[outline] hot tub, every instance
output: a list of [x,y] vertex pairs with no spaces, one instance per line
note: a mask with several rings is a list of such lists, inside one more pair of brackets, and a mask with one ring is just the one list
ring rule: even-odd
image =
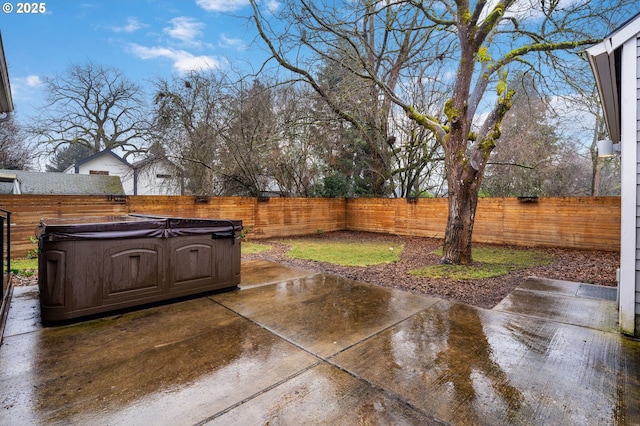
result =
[[126,216],[42,219],[37,230],[39,245],[39,281],[41,316],[43,322],[60,321],[212,291],[235,288],[240,283],[240,233],[243,223],[238,220],[223,220],[130,215]]

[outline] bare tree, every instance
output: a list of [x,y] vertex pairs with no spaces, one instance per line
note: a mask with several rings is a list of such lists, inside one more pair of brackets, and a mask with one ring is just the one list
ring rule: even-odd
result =
[[274,104],[278,135],[277,142],[271,147],[272,159],[270,169],[281,194],[297,196],[311,196],[315,187],[321,178],[325,164],[323,160],[326,156],[327,151],[331,149],[319,133],[319,123],[313,109],[314,100],[307,87],[303,87],[297,83],[292,85],[280,85],[273,88]]
[[192,72],[185,76],[175,78],[171,81],[163,80],[156,82],[156,100],[155,125],[157,133],[157,140],[161,143],[168,158],[179,165],[185,180],[187,192],[199,195],[243,195],[258,196],[267,191],[278,191],[284,194],[304,195],[311,184],[312,174],[309,170],[307,160],[310,154],[299,137],[301,115],[305,111],[303,102],[295,91],[286,86],[268,85],[256,80],[248,84],[241,79],[233,80],[227,75]]
[[[402,7],[396,8],[382,7],[375,1],[346,2],[334,4],[300,1],[289,1],[278,19],[289,23],[288,31],[276,34],[269,32],[256,3],[252,0],[255,21],[262,38],[266,42],[278,63],[311,85],[318,95],[335,115],[352,125],[364,143],[359,155],[367,157],[368,168],[362,178],[368,180],[370,187],[369,194],[381,196],[388,195],[391,189],[386,185],[390,175],[391,152],[388,140],[394,136],[390,133],[389,122],[392,111],[393,100],[390,94],[397,89],[404,78],[424,75],[425,69],[437,59],[428,54],[429,37],[424,36],[433,32],[435,25],[429,25],[419,9]],[[309,54],[290,59],[285,52],[296,52],[301,44]]]
[[[607,137],[605,123],[591,68],[587,66],[577,66],[563,69],[561,74],[565,83],[572,89],[567,93],[557,93],[555,105],[553,107],[557,114],[565,116],[565,120],[557,127],[562,138],[574,142],[580,157],[587,157],[591,164],[591,175],[590,194],[594,196],[619,194],[620,180],[619,158],[601,158],[598,152],[597,142]],[[580,58],[586,63],[586,56],[581,55]]]
[[223,164],[222,157],[223,141],[220,134],[225,131],[230,119],[228,107],[232,102],[232,97],[229,93],[230,84],[225,76],[201,73],[193,71],[184,76],[176,77],[171,80],[160,80],[155,83],[156,90],[154,120],[155,139],[163,148],[164,156],[177,165],[185,182],[185,191],[190,194],[199,195],[220,195],[224,193],[221,183],[217,178],[217,171]]
[[33,155],[24,142],[24,132],[15,121],[13,113],[0,121],[0,168],[18,170],[28,168],[33,159]]
[[[489,156],[500,139],[502,121],[511,106],[514,90],[507,84],[509,71],[527,69],[541,77],[552,78],[582,47],[599,41],[595,34],[603,35],[624,19],[625,9],[633,8],[635,3],[629,0],[612,3],[581,0],[570,2],[522,0],[476,1],[460,0],[360,1],[331,3],[300,0],[287,2],[280,19],[283,24],[276,33],[260,12],[256,1],[252,0],[254,19],[260,35],[278,64],[309,82],[330,104],[336,113],[348,119],[349,115],[328,97],[315,79],[313,57],[341,61],[341,57],[331,56],[334,49],[348,46],[347,52],[359,66],[343,65],[367,86],[374,84],[386,99],[401,107],[408,117],[432,133],[444,150],[448,192],[448,220],[445,232],[442,263],[471,264],[471,240],[479,190]],[[441,106],[442,113],[435,116],[417,109],[405,95],[403,86],[415,84],[415,75],[401,71],[404,61],[372,62],[367,58],[378,58],[391,45],[401,58],[422,66],[420,75],[424,75],[429,65],[442,61],[447,62],[453,89]],[[363,23],[370,24],[387,36],[382,38],[366,38]]]
[[78,144],[89,148],[93,154],[105,149],[119,149],[125,152],[125,157],[131,154],[144,151],[148,137],[148,127],[147,114],[142,89],[136,84],[132,82],[119,70],[90,63],[83,65],[71,65],[64,74],[46,79],[47,101],[30,132],[38,138],[38,143],[47,147],[48,152],[53,153],[70,144]]
[[248,88],[243,82],[237,84],[237,89],[230,107],[230,114],[228,127],[222,135],[225,139],[224,149],[226,161],[222,170],[226,185],[232,188],[233,193],[243,195],[259,196],[270,187],[270,181],[274,175],[274,148],[278,142],[279,138],[272,88],[255,79]]
[[[443,195],[444,179],[445,178],[443,165],[444,155],[442,147],[435,138],[432,132],[410,119],[396,108],[391,118],[394,137],[388,141],[392,145],[393,165],[391,171],[396,196],[412,198],[423,196]],[[444,70],[436,71],[431,75],[420,76],[414,85],[406,88],[406,96],[420,111],[431,111],[433,116],[438,114],[439,100],[445,97],[447,92],[452,88],[433,76],[444,75]]]

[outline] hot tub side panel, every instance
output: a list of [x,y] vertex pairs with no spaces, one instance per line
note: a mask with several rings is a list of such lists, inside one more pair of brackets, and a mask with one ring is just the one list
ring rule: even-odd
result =
[[76,240],[49,242],[43,244],[39,258],[39,282],[41,313],[43,321],[60,321],[161,300],[167,292],[167,281],[163,268],[159,267],[163,254],[162,240],[155,238],[133,240]]
[[168,240],[170,289],[171,295],[180,296],[202,292],[236,287],[240,282],[240,244],[238,235],[231,238],[215,239],[209,234],[187,236]]
[[58,242],[50,242],[40,249],[39,260],[39,282],[41,313],[43,320],[62,320],[76,317],[78,313],[102,304],[100,292],[101,282],[101,272],[98,268],[96,259],[100,259],[100,265],[102,254],[100,248],[90,245],[82,241],[62,241]]
[[167,292],[167,281],[163,266],[164,252],[165,248],[160,239],[155,238],[118,241],[117,245],[110,245],[104,246],[102,278],[103,276],[102,290],[103,304],[107,306],[129,307],[151,300],[160,300],[163,294]]

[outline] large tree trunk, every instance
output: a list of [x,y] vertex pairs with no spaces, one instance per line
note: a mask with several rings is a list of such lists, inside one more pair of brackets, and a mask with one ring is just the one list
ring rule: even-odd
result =
[[448,198],[448,219],[444,238],[442,263],[468,265],[472,263],[472,234],[478,199],[478,192],[475,179],[469,184],[456,179],[456,182],[449,181],[449,188],[456,186],[452,194],[450,190]]

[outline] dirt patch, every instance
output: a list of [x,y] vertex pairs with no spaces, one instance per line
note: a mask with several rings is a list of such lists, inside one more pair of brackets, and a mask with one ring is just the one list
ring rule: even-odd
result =
[[[321,262],[317,262],[287,258],[286,253],[289,246],[279,243],[282,239],[257,240],[256,242],[274,246],[271,250],[257,254],[242,256],[247,259],[261,258],[293,266],[306,268],[365,282],[444,298],[485,308],[491,308],[505,297],[527,277],[532,276],[610,286],[616,286],[616,270],[619,266],[619,253],[613,252],[574,250],[553,248],[535,248],[535,250],[551,254],[554,260],[551,264],[514,271],[501,277],[473,280],[429,279],[412,276],[409,271],[430,264],[436,264],[440,257],[432,252],[443,243],[441,239],[414,237],[407,237],[361,232],[338,231],[305,237],[324,240],[377,241],[386,241],[405,245],[400,261],[395,263],[368,267],[347,267]],[[480,244],[474,246],[490,246]],[[511,247],[519,249],[524,247]]]

